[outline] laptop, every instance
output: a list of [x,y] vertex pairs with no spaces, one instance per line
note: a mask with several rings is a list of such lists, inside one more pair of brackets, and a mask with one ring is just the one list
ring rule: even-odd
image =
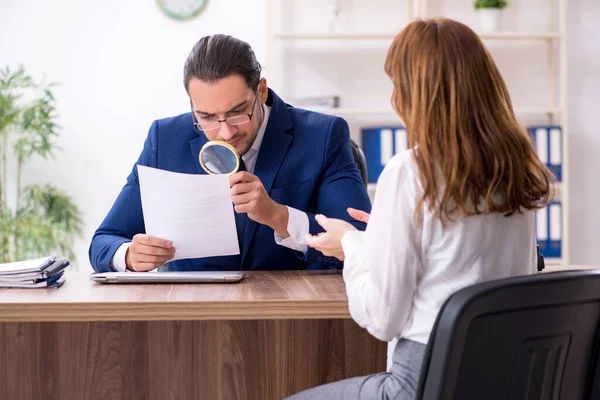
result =
[[113,272],[93,273],[89,276],[93,281],[101,283],[196,283],[231,283],[240,281],[245,277],[246,273],[241,271],[190,271],[186,272]]

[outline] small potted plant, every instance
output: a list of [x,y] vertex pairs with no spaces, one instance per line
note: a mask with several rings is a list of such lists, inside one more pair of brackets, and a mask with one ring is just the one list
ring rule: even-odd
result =
[[474,6],[480,15],[481,21],[481,31],[486,33],[498,31],[500,25],[501,11],[509,5],[506,0],[475,0]]

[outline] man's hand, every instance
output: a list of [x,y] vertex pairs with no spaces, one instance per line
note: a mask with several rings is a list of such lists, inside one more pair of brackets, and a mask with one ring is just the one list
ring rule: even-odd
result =
[[230,184],[233,204],[237,213],[247,213],[249,218],[261,224],[269,226],[283,238],[289,237],[287,230],[288,220],[289,216],[287,207],[272,200],[267,193],[263,185],[258,177],[248,172],[238,172],[230,176]]
[[153,270],[164,264],[175,256],[175,249],[170,241],[154,237],[144,234],[138,234],[134,236],[132,241],[128,248],[126,255],[126,266],[127,270],[144,272]]

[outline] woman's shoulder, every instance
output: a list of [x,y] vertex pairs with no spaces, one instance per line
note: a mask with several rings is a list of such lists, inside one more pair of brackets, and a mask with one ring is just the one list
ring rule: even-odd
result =
[[386,164],[378,180],[378,186],[381,182],[386,186],[392,186],[400,189],[414,191],[420,187],[416,165],[413,158],[414,149],[408,149],[393,156]]
[[413,157],[414,149],[408,149],[394,155],[388,162],[385,166],[382,175],[386,174],[399,175],[397,174],[408,175],[414,175],[416,171],[415,170],[415,165]]

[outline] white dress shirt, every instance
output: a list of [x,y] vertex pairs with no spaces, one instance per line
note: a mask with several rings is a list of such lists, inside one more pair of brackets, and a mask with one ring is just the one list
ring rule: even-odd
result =
[[[377,183],[377,191],[367,227],[364,232],[351,231],[341,238],[345,257],[343,273],[352,318],[375,337],[384,341],[394,340],[389,347],[392,351],[398,338],[404,338],[426,344],[438,313],[444,301],[457,290],[479,282],[535,273],[537,264],[534,211],[508,217],[496,213],[459,218],[444,227],[439,219],[430,212],[424,211],[422,226],[414,222],[416,204],[423,194],[416,167],[411,156],[411,149],[394,156],[386,166]],[[391,359],[388,352],[388,368]]]
[[[307,251],[305,236],[309,231],[309,220],[307,215],[303,212],[288,206],[288,221],[287,230],[290,236],[284,239],[274,231],[274,239],[277,244],[304,253]],[[261,145],[263,140],[270,114],[271,107],[263,105],[264,114],[264,119],[255,139],[251,147],[242,157],[244,161],[247,171],[252,173],[255,167]],[[126,256],[127,250],[131,242],[125,242],[116,251],[111,261],[111,266],[115,271],[122,272],[126,270]]]

